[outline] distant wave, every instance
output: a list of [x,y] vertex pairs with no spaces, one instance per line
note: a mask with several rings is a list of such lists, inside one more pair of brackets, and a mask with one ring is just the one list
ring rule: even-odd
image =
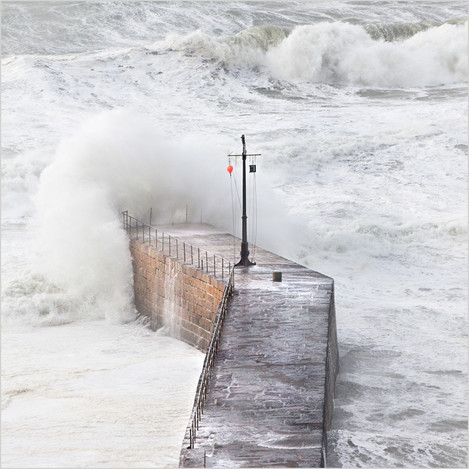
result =
[[364,25],[364,28],[371,37],[376,40],[383,39],[388,42],[397,41],[409,38],[420,32],[446,24],[459,25],[464,25],[468,18],[456,18],[445,23],[430,21],[423,21],[416,23],[405,22],[401,23],[372,23]]
[[[244,29],[235,35],[215,36],[199,30],[186,34],[169,34],[164,40],[145,46],[108,48],[104,50],[78,54],[41,56],[51,63],[97,61],[102,62],[113,61],[120,58],[135,58],[136,62],[148,54],[164,54],[179,53],[188,58],[193,57],[230,73],[244,70],[268,74],[274,78],[291,82],[325,83],[387,88],[428,86],[465,83],[468,77],[468,22],[460,18],[434,26],[431,22],[357,25],[344,22],[323,22],[312,25],[303,25],[292,28],[271,26],[263,26]],[[28,74],[31,67],[36,67],[35,73],[43,73],[41,62],[35,56],[21,55],[2,59],[3,66],[9,68],[3,82]]]
[[[284,80],[389,87],[439,85],[467,81],[468,69],[467,21],[454,24],[446,23],[430,28],[428,24],[381,26],[361,26],[340,22],[298,26],[291,30],[271,27],[258,27],[245,30],[234,36],[222,38],[209,36],[200,30],[185,36],[171,35],[162,44],[169,50],[178,50],[187,55],[197,55],[221,62],[228,67],[241,67],[262,68],[276,77]],[[391,37],[399,39],[410,35],[407,39],[389,41]]]

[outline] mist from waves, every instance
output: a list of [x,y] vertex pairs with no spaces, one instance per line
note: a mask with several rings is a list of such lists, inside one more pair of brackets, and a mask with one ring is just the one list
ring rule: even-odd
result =
[[[197,220],[203,212],[203,219],[229,231],[232,227],[232,214],[228,209],[232,201],[226,178],[220,177],[219,154],[225,152],[212,141],[209,145],[200,136],[188,135],[177,141],[169,142],[141,115],[121,109],[102,113],[87,120],[73,136],[63,139],[55,152],[52,163],[41,173],[37,193],[33,195],[36,211],[32,221],[38,232],[35,251],[30,252],[34,262],[3,289],[4,317],[5,324],[55,325],[81,319],[94,319],[105,318],[114,324],[135,320],[135,309],[133,301],[133,276],[127,236],[122,226],[121,211],[126,210],[135,217],[148,221],[149,208],[153,213],[153,224],[165,222],[190,201],[191,217]],[[265,207],[265,213],[275,212],[275,195],[271,194],[272,204]],[[269,233],[271,224],[267,222],[260,230],[260,235]],[[264,193],[272,193],[261,181],[260,190]]]

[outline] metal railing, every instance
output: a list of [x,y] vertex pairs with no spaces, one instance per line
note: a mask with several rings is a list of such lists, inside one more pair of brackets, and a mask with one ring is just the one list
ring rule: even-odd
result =
[[189,449],[193,449],[200,420],[203,413],[209,380],[211,376],[218,348],[221,333],[228,305],[229,298],[231,297],[234,284],[234,268],[231,272],[224,294],[216,315],[212,335],[205,358],[202,371],[198,383],[189,425],[188,430]]
[[182,261],[198,268],[210,275],[217,277],[221,277],[222,280],[228,279],[232,274],[234,265],[231,262],[224,258],[190,244],[166,233],[129,215],[127,211],[122,212],[123,221],[123,225],[129,235],[141,239],[143,243],[147,242],[158,250],[164,254]]
[[204,407],[207,393],[208,383],[211,376],[219,344],[222,329],[230,298],[234,287],[234,266],[230,261],[175,238],[168,235],[154,227],[142,222],[131,216],[126,211],[122,213],[124,227],[129,235],[148,243],[165,254],[190,264],[215,277],[220,273],[221,278],[227,282],[222,299],[218,308],[211,337],[198,383],[192,411],[190,421],[186,431],[190,449],[194,448],[197,432]]

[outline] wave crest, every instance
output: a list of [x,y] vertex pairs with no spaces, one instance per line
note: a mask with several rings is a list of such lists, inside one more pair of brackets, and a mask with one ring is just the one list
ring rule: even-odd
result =
[[270,69],[283,79],[386,87],[391,86],[422,86],[453,83],[464,81],[467,77],[467,22],[462,26],[445,24],[439,27],[420,32],[405,41],[394,43],[374,40],[362,27],[341,23],[324,23],[312,26],[303,26],[295,28],[291,35],[266,54],[266,61]]
[[[388,42],[398,41],[410,38],[416,34],[423,31],[441,26],[446,23],[430,21],[423,21],[416,23],[371,23],[364,26],[364,28],[371,37],[372,39],[377,40],[383,39]],[[462,25],[467,21],[466,18],[456,18],[447,22],[447,24]]]
[[[244,67],[259,68],[282,80],[387,87],[428,86],[463,82],[467,80],[468,70],[467,22],[446,23],[433,28],[426,24],[385,26],[368,27],[339,22],[297,26],[292,30],[271,27],[251,28],[231,37],[219,38],[212,37],[200,31],[184,36],[172,36],[165,41],[165,47],[182,51],[187,55],[197,55],[221,62],[230,67]],[[388,42],[390,37],[409,37],[403,41]]]

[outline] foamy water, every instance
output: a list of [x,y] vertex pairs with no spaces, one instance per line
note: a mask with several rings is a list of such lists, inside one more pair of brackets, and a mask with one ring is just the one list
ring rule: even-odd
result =
[[3,338],[2,461],[3,467],[177,467],[182,435],[184,434],[203,360],[203,354],[176,340],[153,333],[137,325],[111,326],[101,321],[92,321],[4,334]]
[[[3,465],[30,467],[60,466],[133,467],[175,465],[203,356],[181,343],[151,333],[135,322],[130,257],[119,217],[122,209],[144,218],[166,223],[184,219],[186,205],[193,221],[207,221],[224,230],[232,231],[232,200],[226,154],[240,151],[240,135],[246,134],[248,150],[263,154],[257,161],[256,185],[250,174],[249,190],[257,189],[257,213],[248,213],[258,244],[335,278],[340,364],[329,464],[348,467],[461,467],[467,465],[467,5],[463,2],[414,2],[185,3],[2,2],[2,314],[4,354]],[[138,414],[138,424],[129,417],[116,420],[116,407],[124,415]],[[240,186],[239,165],[231,160]],[[98,437],[114,431],[110,442]]]

